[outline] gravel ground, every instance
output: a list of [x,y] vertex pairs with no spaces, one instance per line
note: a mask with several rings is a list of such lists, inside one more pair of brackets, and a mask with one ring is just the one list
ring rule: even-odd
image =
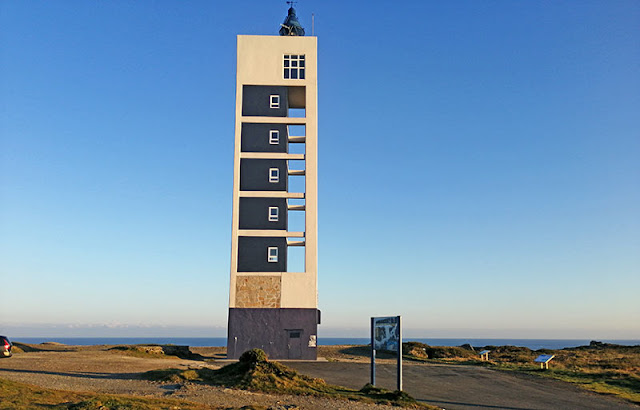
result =
[[[184,385],[140,380],[137,374],[150,370],[166,368],[192,368],[204,366],[217,368],[222,365],[198,360],[186,360],[175,358],[147,358],[133,357],[119,351],[109,351],[110,346],[68,346],[47,344],[45,345],[26,345],[34,351],[14,354],[12,358],[0,360],[0,378],[8,379],[47,388],[70,391],[121,394],[148,397],[166,397],[224,407],[226,406],[239,407],[250,405],[259,405],[276,409],[296,408],[314,410],[390,410],[396,407],[302,396],[276,395],[251,392],[189,383]],[[193,348],[194,352],[210,358],[215,356],[216,348]]]
[[[166,397],[223,407],[240,407],[248,405],[259,405],[276,410],[292,409],[327,410],[390,410],[398,407],[297,396],[264,394],[202,385],[193,383],[179,384],[152,382],[139,379],[138,374],[149,370],[169,368],[192,368],[203,367],[218,368],[227,363],[209,361],[223,357],[224,348],[191,348],[199,356],[199,360],[184,360],[169,356],[157,359],[153,356],[133,357],[122,351],[109,350],[109,346],[71,346],[47,345],[26,345],[27,353],[17,353],[12,358],[0,360],[0,377],[53,389],[153,397]],[[564,382],[470,366],[406,363],[404,369],[404,390],[422,402],[452,410],[493,409],[547,410],[582,409],[636,409],[640,407],[620,399],[594,394]],[[346,353],[339,347],[321,348],[320,353],[327,359],[323,362],[284,362],[289,366],[309,376],[323,378],[328,382],[357,389],[363,386],[369,379],[368,359],[357,349],[348,348]],[[393,389],[395,384],[395,366],[392,359],[380,359],[378,369],[378,385]]]

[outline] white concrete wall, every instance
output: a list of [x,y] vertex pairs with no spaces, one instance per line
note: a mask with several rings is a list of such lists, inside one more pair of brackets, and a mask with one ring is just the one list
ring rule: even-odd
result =
[[[235,140],[232,232],[231,276],[230,281],[230,308],[235,307],[235,296],[237,269],[237,257],[239,209],[239,199],[242,194],[239,190],[240,170],[240,143],[242,122],[271,122],[295,124],[304,124],[306,129],[305,166],[305,272],[281,272],[281,308],[317,308],[317,133],[317,37],[279,36],[252,36],[242,35],[237,37],[237,74]],[[242,93],[243,85],[304,86],[306,90],[305,97],[305,118],[242,117]],[[283,70],[283,58],[285,54],[305,54],[305,79],[284,79]],[[242,275],[264,275],[265,273],[251,273],[243,272]],[[282,197],[294,197],[290,193]],[[300,236],[296,232],[291,236]],[[269,196],[278,195],[270,192]]]

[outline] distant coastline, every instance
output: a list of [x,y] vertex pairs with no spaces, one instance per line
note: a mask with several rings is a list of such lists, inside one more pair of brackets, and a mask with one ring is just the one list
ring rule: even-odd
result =
[[[50,337],[9,337],[14,341],[31,344],[36,344],[48,342],[54,342],[69,345],[114,345],[125,344],[129,345],[138,344],[167,344],[184,345],[196,347],[211,346],[211,347],[226,346],[226,337],[214,337],[210,338],[202,337],[187,338],[175,337]],[[504,339],[476,338],[405,338],[404,341],[415,341],[434,346],[459,346],[465,344],[469,344],[473,346],[501,346],[508,345],[526,347],[533,350],[544,349],[558,349],[588,345],[591,340],[583,339]],[[320,345],[362,345],[370,343],[368,338],[343,338],[319,337],[318,341]],[[625,339],[621,340],[609,339],[600,339],[597,341],[622,345],[640,345],[640,339]]]

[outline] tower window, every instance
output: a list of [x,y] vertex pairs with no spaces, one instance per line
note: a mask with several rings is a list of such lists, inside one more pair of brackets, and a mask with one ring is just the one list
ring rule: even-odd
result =
[[271,221],[277,222],[279,219],[279,208],[277,207],[269,207],[268,210],[268,220]]
[[269,133],[269,144],[274,145],[278,145],[279,143],[279,131],[277,130],[270,130]]
[[268,247],[268,262],[278,262],[278,248],[276,247]]
[[279,169],[277,168],[270,168],[269,171],[269,182],[272,183],[278,183],[279,181]]
[[270,95],[270,108],[275,109],[281,108],[280,107],[280,96],[278,95]]
[[305,79],[305,55],[284,55],[284,79]]

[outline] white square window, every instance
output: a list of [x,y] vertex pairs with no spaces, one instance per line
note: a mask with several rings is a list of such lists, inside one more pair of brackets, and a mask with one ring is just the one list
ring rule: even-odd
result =
[[270,168],[269,171],[269,182],[272,183],[278,183],[279,181],[279,169],[277,168]]
[[268,210],[268,220],[271,221],[277,222],[279,219],[279,208],[277,207],[269,207]]
[[278,145],[279,143],[279,130],[270,130],[269,133],[269,143],[272,145]]
[[281,108],[280,107],[280,96],[278,95],[270,95],[270,108],[275,109]]
[[268,262],[278,262],[278,248],[276,247],[268,247]]

